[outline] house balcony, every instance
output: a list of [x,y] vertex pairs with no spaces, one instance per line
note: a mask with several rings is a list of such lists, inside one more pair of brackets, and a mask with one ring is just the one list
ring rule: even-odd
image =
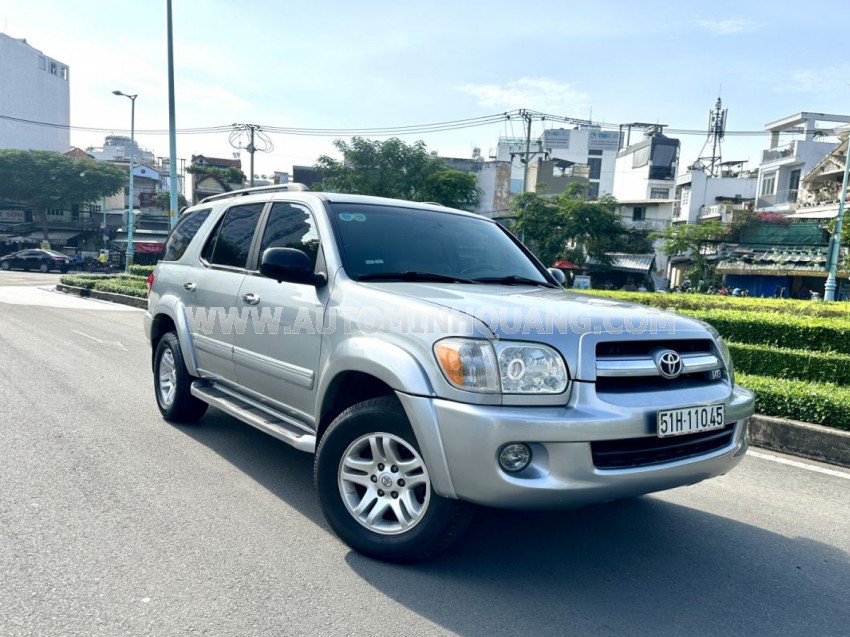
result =
[[726,223],[727,219],[727,206],[724,204],[715,204],[717,205],[706,206],[702,206],[699,211],[698,220],[701,221],[707,221],[720,220]]
[[768,209],[777,212],[792,212],[797,209],[798,190],[789,190],[779,191],[774,194],[759,196],[756,203],[756,209],[761,210]]
[[795,159],[797,154],[797,142],[795,141],[789,144],[779,147],[763,150],[761,164],[764,164],[792,159]]

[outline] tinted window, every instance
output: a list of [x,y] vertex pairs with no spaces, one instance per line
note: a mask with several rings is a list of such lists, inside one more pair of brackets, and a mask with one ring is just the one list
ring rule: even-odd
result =
[[203,209],[190,212],[183,215],[170,235],[166,243],[162,259],[166,261],[175,261],[180,259],[199,229],[210,213],[210,209]]
[[218,228],[211,238],[204,250],[204,259],[213,264],[245,268],[255,230],[264,206],[263,202],[231,207],[225,214],[223,219]]
[[478,217],[457,214],[398,207],[339,203],[329,205],[349,277],[356,279],[363,275],[391,272],[423,272],[464,278],[517,276],[545,282],[545,278],[535,265],[500,226]]
[[319,239],[311,213],[305,208],[299,205],[284,203],[275,203],[272,207],[264,232],[260,250],[260,256],[266,249],[274,247],[299,249],[303,251],[309,256],[314,267],[315,267],[319,244]]

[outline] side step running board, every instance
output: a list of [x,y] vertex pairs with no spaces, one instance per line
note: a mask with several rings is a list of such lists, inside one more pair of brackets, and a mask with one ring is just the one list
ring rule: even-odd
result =
[[285,420],[283,416],[241,399],[212,385],[205,384],[201,381],[195,381],[191,386],[192,395],[214,407],[302,451],[314,453],[316,446],[316,439],[314,435],[305,432]]

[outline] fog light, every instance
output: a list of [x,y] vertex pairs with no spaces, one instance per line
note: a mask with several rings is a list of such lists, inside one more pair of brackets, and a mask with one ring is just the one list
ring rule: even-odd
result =
[[511,443],[504,446],[501,450],[498,457],[500,466],[504,471],[512,473],[521,471],[529,465],[532,459],[532,452],[529,446],[523,443]]

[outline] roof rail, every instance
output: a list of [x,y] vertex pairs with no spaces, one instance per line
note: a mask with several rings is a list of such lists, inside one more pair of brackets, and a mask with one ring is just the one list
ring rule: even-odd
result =
[[290,183],[255,187],[230,191],[206,197],[199,202],[202,204],[229,198],[269,192],[284,192],[288,191],[292,192],[309,191],[309,187],[303,184],[294,182]]

